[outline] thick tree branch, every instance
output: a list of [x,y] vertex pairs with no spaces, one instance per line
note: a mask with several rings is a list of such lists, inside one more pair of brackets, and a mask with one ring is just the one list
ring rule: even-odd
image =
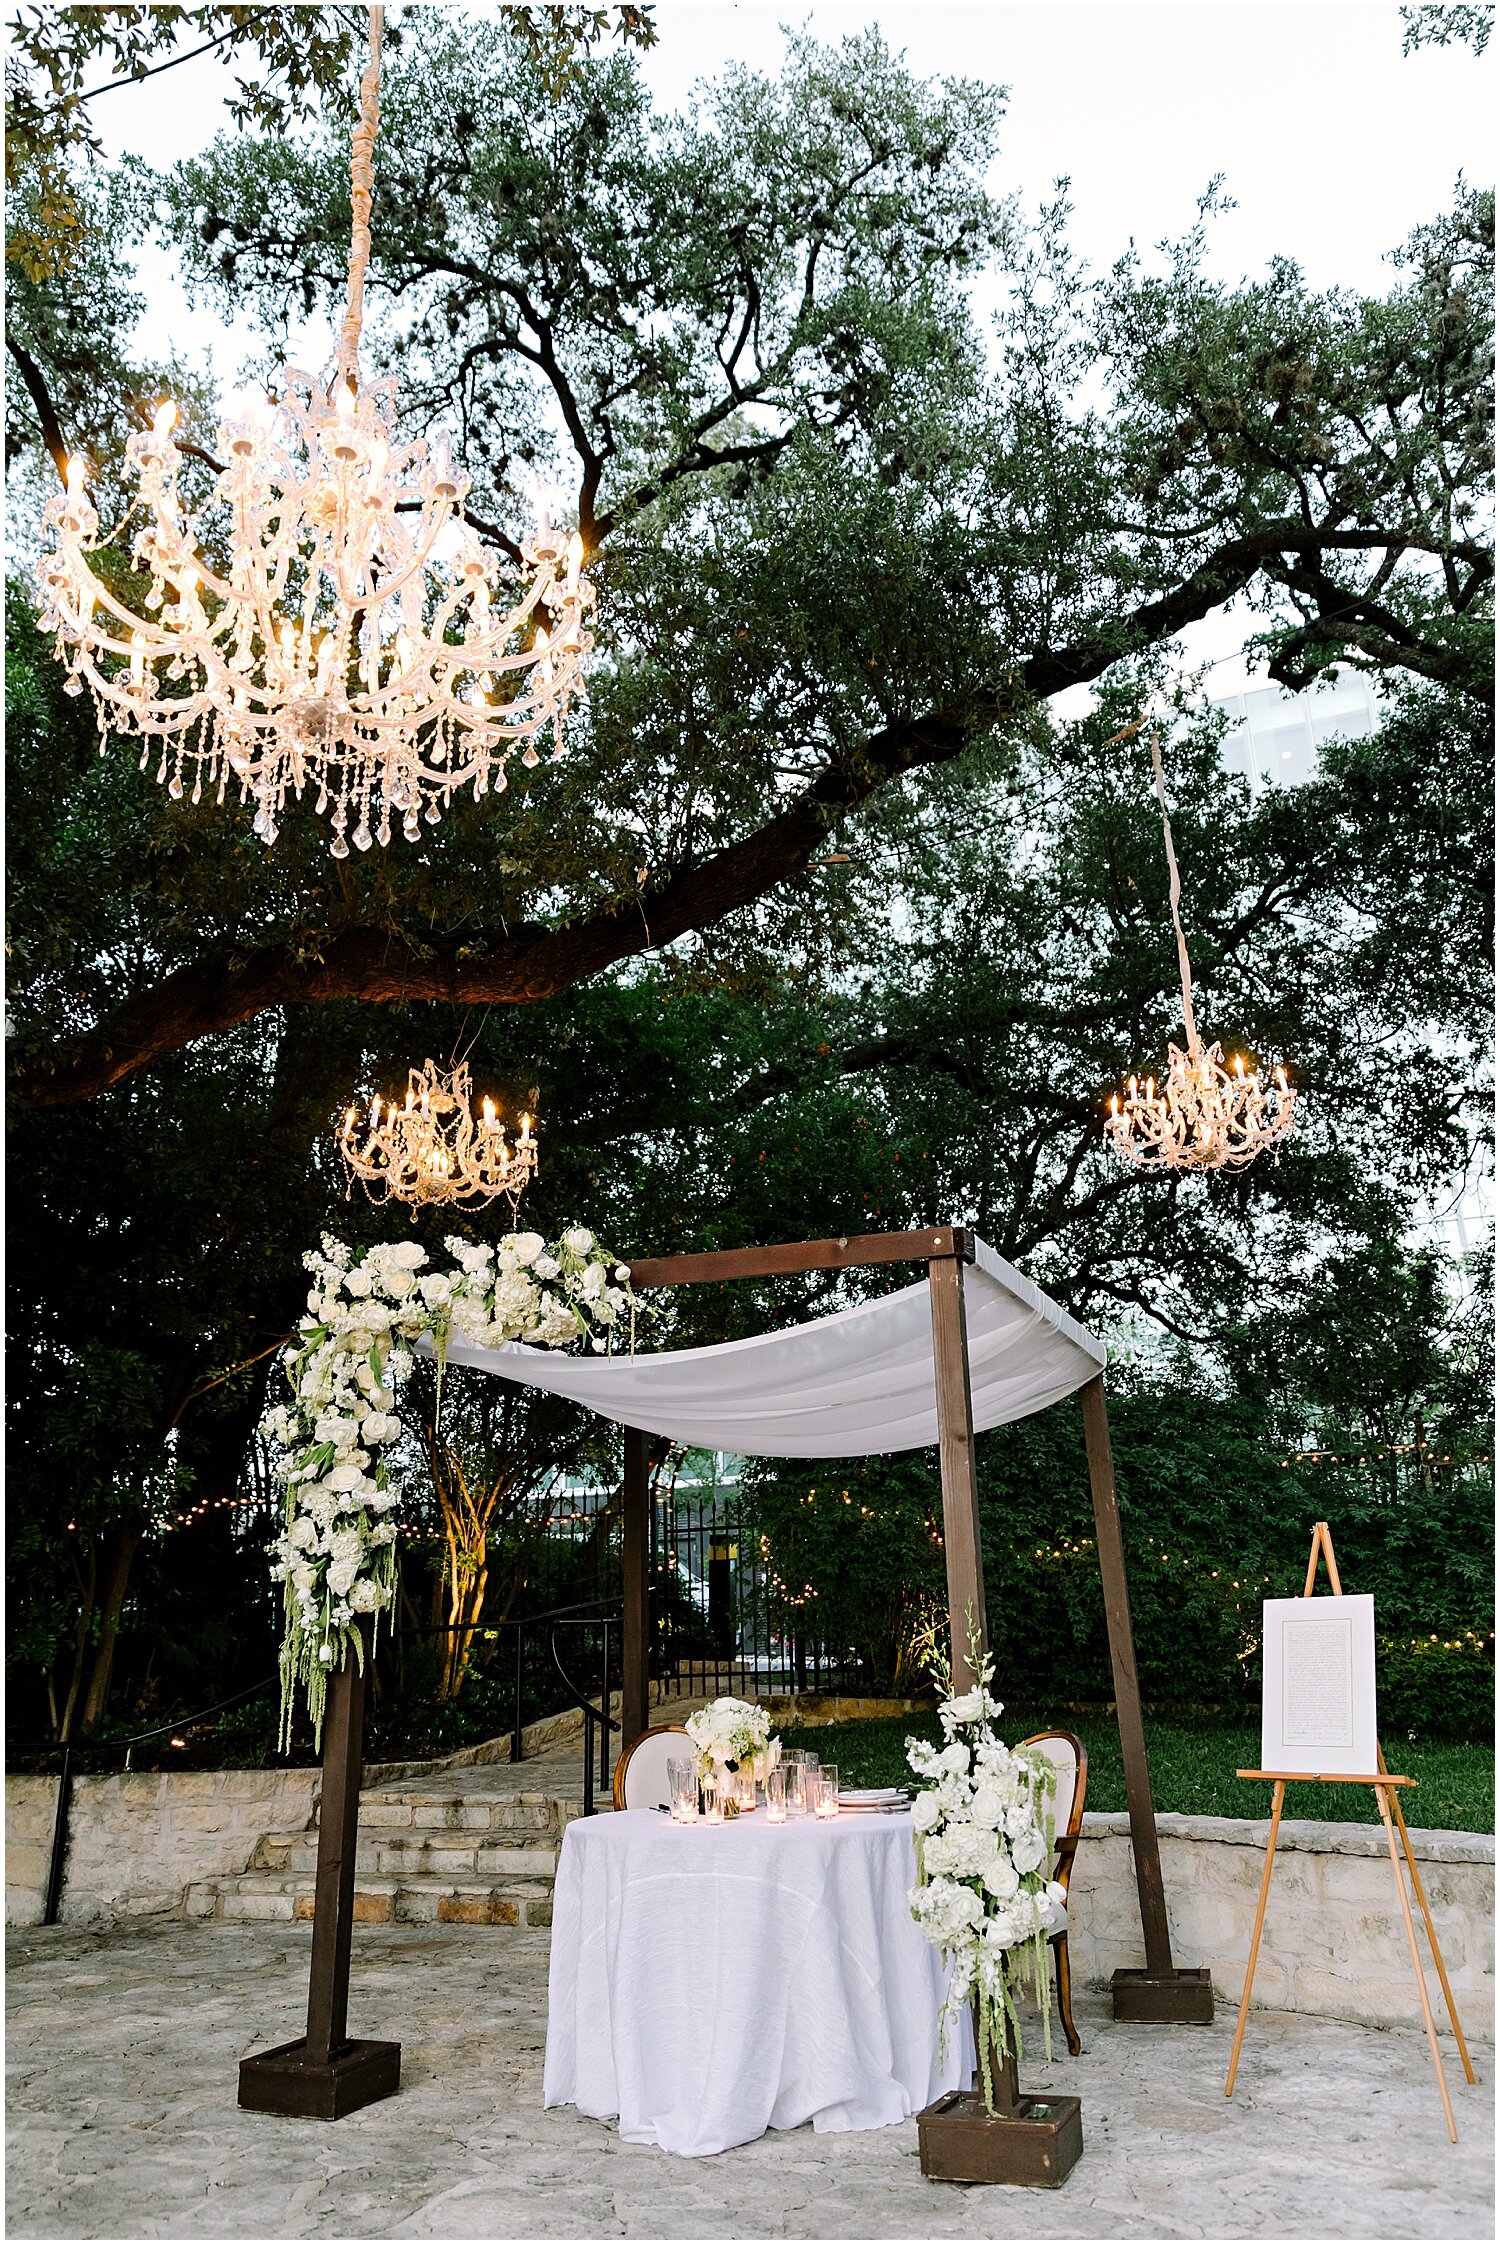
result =
[[1114,663],[1220,607],[1250,582],[1270,552],[1286,550],[1287,526],[1274,525],[1223,546],[1180,585],[1111,621],[1089,637],[1019,662],[1000,689],[959,711],[937,711],[881,731],[828,767],[793,803],[750,834],[697,863],[561,926],[406,938],[382,929],[350,927],[333,934],[317,953],[293,939],[245,953],[225,947],[171,973],[73,1044],[17,1072],[18,1089],[37,1105],[63,1104],[95,1096],[169,1052],[232,1029],[272,1006],[355,1000],[367,1003],[527,1004],[553,996],[623,960],[709,928],[804,870],[838,820],[905,772],[951,761],[985,731],[1075,684],[1093,681]]
[[42,440],[61,480],[66,481],[68,449],[42,373],[35,361],[17,339],[13,331],[8,329],[6,337],[7,347],[16,363],[37,414]]

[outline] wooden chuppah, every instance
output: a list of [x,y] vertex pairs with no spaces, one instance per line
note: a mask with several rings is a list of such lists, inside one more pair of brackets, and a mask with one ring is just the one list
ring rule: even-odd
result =
[[[941,1226],[920,1231],[841,1238],[637,1261],[629,1267],[635,1290],[911,1262],[926,1264],[931,1311],[944,1539],[955,1689],[973,1682],[966,1617],[972,1610],[987,1648],[963,1272],[975,1259],[975,1236],[965,1227]],[[348,1662],[329,1684],[307,2034],[297,2042],[247,2059],[241,2064],[239,2103],[246,2108],[334,2119],[394,2090],[399,2086],[399,2044],[349,2041],[346,2020],[364,1702],[363,1675]],[[1083,1420],[1146,1958],[1145,1969],[1119,1969],[1113,1978],[1115,2016],[1130,2021],[1206,2023],[1214,2016],[1209,1972],[1173,1966],[1144,1736],[1102,1373],[1081,1387]],[[649,1434],[626,1426],[623,1496],[623,1647],[622,1742],[628,1745],[647,1727],[649,1676]]]
[[[962,1269],[975,1261],[975,1234],[963,1226],[869,1235],[637,1261],[629,1267],[636,1290],[825,1270],[869,1268],[900,1262],[926,1263],[931,1304],[944,1541],[955,1691],[973,1683],[965,1615],[972,1608],[983,1647],[988,1648]],[[1086,1449],[1146,1959],[1145,1968],[1120,1968],[1111,1985],[1116,2018],[1133,2022],[1212,2023],[1213,2001],[1210,1971],[1173,1965],[1144,1732],[1102,1372],[1080,1389]],[[622,1743],[628,1745],[647,1725],[645,1435],[626,1429],[624,1685]]]

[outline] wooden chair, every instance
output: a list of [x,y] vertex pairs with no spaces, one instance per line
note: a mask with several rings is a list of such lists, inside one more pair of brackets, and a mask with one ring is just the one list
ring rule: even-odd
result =
[[[1056,1858],[1054,1878],[1067,1892],[1082,1820],[1087,1780],[1087,1753],[1080,1739],[1067,1731],[1057,1730],[1038,1734],[1021,1742],[1027,1747],[1042,1750],[1057,1768],[1057,1789],[1054,1804]],[[1070,2055],[1079,2055],[1082,2047],[1072,2016],[1068,1939],[1066,1931],[1051,1937],[1055,1960],[1059,2010]]]
[[667,1770],[668,1758],[689,1758],[690,1746],[685,1751],[677,1742],[689,1736],[682,1725],[658,1725],[647,1729],[618,1757],[613,1774],[613,1805],[616,1810],[670,1806],[671,1796]]

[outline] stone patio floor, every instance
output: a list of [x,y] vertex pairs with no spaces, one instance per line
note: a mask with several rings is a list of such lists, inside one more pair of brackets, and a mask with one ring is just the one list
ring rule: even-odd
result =
[[691,2161],[620,2142],[612,2125],[541,2106],[548,1935],[375,1927],[356,1929],[352,2029],[404,2043],[402,2093],[332,2126],[237,2112],[237,2059],[300,2032],[309,1936],[305,1928],[156,1922],[96,1934],[59,1928],[8,1937],[8,2238],[652,2238],[1468,2239],[1493,2237],[1493,2049],[1476,2051],[1479,2086],[1469,2089],[1445,2043],[1461,2145],[1447,2144],[1424,2038],[1302,2016],[1253,2014],[1234,2103],[1221,2094],[1233,2018],[1201,2030],[1116,2027],[1100,1997],[1079,2004],[1082,2059],[1023,2063],[1024,2085],[1083,2095],[1085,2158],[1057,2193],[929,2184],[919,2175],[915,2123],[852,2136],[785,2131],[712,2159]]

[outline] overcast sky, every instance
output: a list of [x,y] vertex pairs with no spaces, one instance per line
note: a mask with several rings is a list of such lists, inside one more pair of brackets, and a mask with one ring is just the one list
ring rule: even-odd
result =
[[[1213,223],[1210,264],[1227,280],[1258,271],[1278,252],[1294,256],[1317,285],[1382,290],[1390,283],[1386,253],[1445,204],[1460,171],[1479,182],[1492,178],[1494,67],[1458,46],[1403,56],[1399,8],[1322,0],[1183,0],[1183,4],[1024,4],[824,5],[801,11],[774,4],[661,0],[658,45],[642,63],[659,105],[673,108],[731,61],[774,72],[783,51],[783,25],[802,25],[831,43],[874,22],[919,72],[972,76],[1009,86],[1011,99],[992,186],[1038,203],[1062,174],[1072,179],[1074,244],[1095,265],[1109,264],[1134,239],[1147,247],[1190,226],[1198,197],[1216,172],[1239,207]],[[132,149],[160,167],[203,147],[221,122],[229,73],[212,56],[94,101],[91,111],[111,156]],[[139,271],[150,302],[142,340],[154,356],[174,344],[233,383],[255,341],[251,327],[188,307],[164,253],[147,249]],[[292,357],[319,365],[332,341],[327,326],[312,326]],[[1217,622],[1198,635],[1199,653],[1222,654],[1238,635]]]

